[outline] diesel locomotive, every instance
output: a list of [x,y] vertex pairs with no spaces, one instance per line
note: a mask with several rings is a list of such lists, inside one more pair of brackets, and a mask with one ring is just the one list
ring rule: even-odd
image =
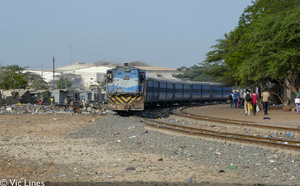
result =
[[129,66],[125,62],[124,66],[118,66],[115,68],[107,70],[106,85],[107,91],[108,109],[116,111],[143,111],[147,105],[152,106],[178,104],[197,102],[227,101],[228,97],[232,91],[232,87],[225,87],[222,83],[200,82],[196,82],[176,81],[157,78],[147,77],[147,71],[135,67]]

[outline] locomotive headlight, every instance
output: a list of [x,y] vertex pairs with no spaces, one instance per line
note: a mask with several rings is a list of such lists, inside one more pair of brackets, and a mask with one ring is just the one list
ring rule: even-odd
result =
[[129,73],[129,71],[130,71],[128,67],[124,67],[124,71],[125,73]]

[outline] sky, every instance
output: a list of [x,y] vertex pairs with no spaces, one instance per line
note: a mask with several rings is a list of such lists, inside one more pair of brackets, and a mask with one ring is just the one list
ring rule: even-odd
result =
[[80,62],[92,64],[98,61],[110,61],[116,63],[125,63],[135,61],[143,61],[152,66],[159,66],[171,68],[188,67],[199,64],[205,60],[207,52],[211,51],[217,40],[222,38],[237,26],[239,18],[247,6],[251,4],[251,0],[85,0],[53,0],[49,1],[33,0],[20,1],[14,0],[0,0],[0,65],[4,66],[11,65],[17,65],[31,69],[52,69],[54,56],[55,60],[55,68]]

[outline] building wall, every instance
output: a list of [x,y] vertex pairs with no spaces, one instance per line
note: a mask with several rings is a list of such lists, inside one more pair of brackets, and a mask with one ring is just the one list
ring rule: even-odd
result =
[[[70,65],[62,67],[57,68],[55,74],[55,76],[59,76],[63,74],[70,74],[68,73],[79,75],[82,77],[83,84],[86,90],[90,88],[90,85],[98,85],[98,81],[99,82],[105,81],[105,77],[106,71],[109,69],[115,68],[115,66],[97,66],[90,64],[78,63],[76,64]],[[160,67],[144,66],[137,66],[137,68],[140,68],[147,71],[147,76],[150,77],[178,80],[178,79],[173,76],[180,73],[176,69]],[[43,79],[44,77],[46,82],[50,82],[53,78],[53,71],[51,70],[46,71],[36,70],[27,70],[29,71],[40,75],[42,75]]]

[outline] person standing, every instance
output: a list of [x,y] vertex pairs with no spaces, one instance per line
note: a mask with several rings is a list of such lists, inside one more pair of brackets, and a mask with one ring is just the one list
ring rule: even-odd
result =
[[264,115],[268,115],[268,103],[270,95],[270,93],[266,90],[268,89],[264,89],[264,90],[261,95],[263,104],[264,114]]
[[244,91],[242,89],[241,94],[241,98],[240,96],[241,104],[241,108],[244,108],[244,104],[245,100],[244,95]]
[[251,116],[250,115],[250,111],[251,113],[250,107],[250,103],[251,105],[252,98],[248,89],[247,88],[244,94],[245,100],[245,106],[244,104],[245,111],[245,115]]
[[258,95],[254,89],[251,94],[252,100],[252,104],[253,114],[256,115],[257,100],[258,96]]
[[83,108],[86,109],[85,107],[86,105],[86,101],[84,96],[82,96],[81,101],[83,105]]
[[232,109],[233,103],[233,92],[231,92],[231,94],[229,95],[230,105]]
[[65,98],[64,101],[64,106],[66,110],[68,106],[68,98]]
[[241,92],[239,90],[238,95],[238,108],[241,108]]
[[51,105],[54,105],[54,97],[51,97],[50,99]]
[[236,109],[237,107],[238,99],[239,99],[237,91],[236,90],[234,94],[233,94],[235,106]]
[[[300,103],[296,103],[297,113],[300,113],[299,106],[300,108]],[[299,87],[297,97],[295,97],[300,99],[300,89]]]

